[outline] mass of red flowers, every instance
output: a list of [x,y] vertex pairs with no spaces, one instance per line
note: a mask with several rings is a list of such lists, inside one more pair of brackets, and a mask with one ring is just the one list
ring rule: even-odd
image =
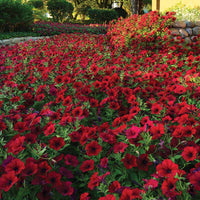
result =
[[110,23],[107,35],[79,34],[64,34],[36,41],[31,41],[13,46],[0,46],[0,198],[4,199],[63,200],[61,199],[86,200],[169,199],[200,199],[200,193],[200,57],[200,45],[198,41],[186,44],[181,40],[175,41],[171,38],[168,23],[174,20],[173,13],[168,13],[162,16],[155,12],[151,12],[142,16],[134,15],[126,19],[120,19],[114,23]]

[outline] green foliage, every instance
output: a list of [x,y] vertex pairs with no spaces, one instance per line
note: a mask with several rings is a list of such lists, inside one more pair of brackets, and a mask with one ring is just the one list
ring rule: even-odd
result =
[[73,5],[65,0],[49,0],[47,3],[47,8],[52,16],[53,17],[53,21],[58,22],[63,22],[63,20],[67,17],[72,17],[72,13],[74,8]]
[[0,0],[0,32],[9,31],[27,31],[31,28],[30,27],[29,25],[33,22],[33,13],[32,6],[31,6],[27,4],[19,2],[21,1],[7,0]]
[[44,4],[42,0],[33,0],[29,2],[30,4],[34,6],[34,8],[41,9],[44,7]]
[[87,16],[88,9],[92,8],[89,6],[89,5],[85,3],[80,3],[82,4],[77,5],[74,10],[75,12],[75,20],[79,14],[83,20],[84,19],[85,19],[86,14]]
[[90,9],[88,10],[88,14],[90,18],[91,19],[92,19],[99,23],[104,22],[108,22],[118,18],[118,14],[115,10],[111,9]]
[[175,12],[176,14],[175,16],[178,21],[185,20],[191,21],[195,21],[200,20],[200,7],[197,7],[193,8],[180,2],[178,3],[174,6],[165,11],[165,12],[170,11]]
[[118,17],[122,17],[125,18],[129,15],[128,14],[123,8],[114,8],[114,10],[118,13]]
[[39,36],[39,34],[31,32],[6,32],[4,33],[0,33],[0,40],[12,38],[19,37],[35,36]]

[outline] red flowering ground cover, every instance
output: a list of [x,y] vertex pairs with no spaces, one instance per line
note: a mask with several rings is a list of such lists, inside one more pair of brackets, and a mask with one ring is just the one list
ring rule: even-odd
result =
[[38,21],[39,22],[35,22],[32,26],[33,32],[43,36],[56,35],[63,33],[78,33],[76,32],[83,33],[87,33],[100,34],[104,34],[106,33],[107,27],[108,25],[95,24],[85,25],[77,24],[52,22]]
[[[76,34],[64,34],[48,39],[17,44],[12,48],[8,46],[0,48],[0,146],[1,150],[0,159],[0,180],[1,198],[5,200],[20,199],[38,200],[59,199],[87,200],[168,199],[199,199],[200,181],[199,143],[200,139],[200,69],[199,65],[200,57],[199,42],[194,43],[184,46],[178,42],[173,44],[165,40],[163,45],[145,49],[138,37],[137,49],[130,46],[123,46],[123,40],[116,40],[118,48],[112,44],[113,37],[125,37],[116,33],[119,21],[109,29],[108,35]],[[150,13],[150,19],[155,18],[155,22],[160,19],[157,13]],[[135,37],[130,37],[127,44],[136,43]],[[156,38],[140,34],[144,40]],[[127,26],[132,27],[131,19]],[[145,21],[142,17],[141,24]],[[160,39],[158,43],[162,44]]]

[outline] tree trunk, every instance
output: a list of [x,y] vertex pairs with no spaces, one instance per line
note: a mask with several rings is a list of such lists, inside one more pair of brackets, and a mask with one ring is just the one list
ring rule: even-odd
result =
[[143,0],[130,0],[131,4],[131,10],[132,14],[141,14],[143,4]]

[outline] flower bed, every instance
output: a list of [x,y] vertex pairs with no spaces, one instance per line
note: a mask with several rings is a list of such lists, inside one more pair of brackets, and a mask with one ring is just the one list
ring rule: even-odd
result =
[[105,34],[107,29],[107,27],[106,25],[96,24],[84,25],[67,23],[63,23],[47,22],[39,22],[41,21],[33,23],[33,27],[34,33],[36,33],[43,36],[56,35],[63,33],[73,33],[77,32],[82,33],[86,33],[101,34]]
[[48,39],[26,42],[22,45],[17,44],[13,47],[6,46],[0,47],[0,143],[1,153],[0,161],[1,167],[0,186],[2,199],[25,199],[36,200],[49,199],[114,200],[137,199],[199,199],[200,183],[199,143],[200,139],[200,66],[200,51],[199,42],[188,44],[187,48],[176,43],[173,45],[167,42],[158,48],[151,48],[145,49],[138,40],[137,48],[131,47],[117,48],[111,44],[109,39],[114,36],[124,38],[115,34],[116,29],[114,26],[107,36],[88,34],[62,34]]

